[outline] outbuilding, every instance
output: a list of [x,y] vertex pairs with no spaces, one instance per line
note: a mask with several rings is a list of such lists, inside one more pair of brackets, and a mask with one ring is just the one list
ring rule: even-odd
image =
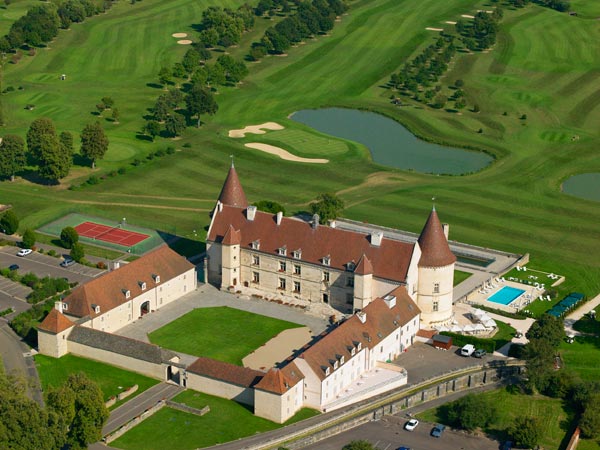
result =
[[452,338],[449,336],[447,336],[439,334],[435,334],[432,338],[432,345],[437,349],[449,350],[452,345]]

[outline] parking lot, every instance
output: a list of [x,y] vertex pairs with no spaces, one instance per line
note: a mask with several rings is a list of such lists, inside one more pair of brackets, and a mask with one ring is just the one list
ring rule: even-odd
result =
[[22,273],[32,272],[41,278],[47,276],[55,278],[66,278],[71,282],[84,283],[104,272],[100,269],[84,266],[77,263],[69,267],[64,268],[59,265],[62,259],[35,252],[23,257],[16,256],[18,248],[10,246],[0,247],[0,267],[8,267],[13,264],[19,265],[19,272]]

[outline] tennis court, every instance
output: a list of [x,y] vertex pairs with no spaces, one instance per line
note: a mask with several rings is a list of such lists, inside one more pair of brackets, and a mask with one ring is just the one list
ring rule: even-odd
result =
[[126,230],[122,229],[120,225],[113,227],[92,222],[86,221],[74,227],[80,236],[84,236],[94,239],[117,244],[129,247],[133,246],[149,238],[149,235]]

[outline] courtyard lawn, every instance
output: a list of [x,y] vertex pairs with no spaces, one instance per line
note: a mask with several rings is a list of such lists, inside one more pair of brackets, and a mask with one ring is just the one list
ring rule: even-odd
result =
[[[509,439],[507,430],[513,424],[516,417],[523,416],[536,417],[539,421],[539,425],[543,431],[542,438],[539,444],[544,448],[553,449],[558,449],[570,428],[573,417],[571,413],[563,408],[562,400],[550,398],[540,395],[524,395],[511,393],[508,389],[500,389],[495,391],[478,394],[487,399],[489,403],[497,405],[498,417],[490,427],[482,430],[487,434],[498,440],[504,440]],[[431,409],[417,415],[418,418],[429,422],[449,424],[445,413],[445,409],[443,405],[437,408]]]
[[286,329],[301,327],[297,324],[227,307],[215,307],[213,308],[199,308],[194,310],[165,326],[149,334],[150,341],[162,347],[197,356],[207,357],[234,364],[241,365],[242,358],[246,356]]
[[106,364],[68,354],[58,359],[39,354],[34,357],[43,389],[60,386],[67,378],[70,373],[83,372],[91,379],[97,383],[103,392],[105,401],[137,383],[139,389],[127,399],[129,400],[154,385],[160,382],[145,376]]
[[576,336],[574,341],[571,345],[565,342],[561,343],[560,349],[560,353],[564,363],[565,368],[572,370],[578,373],[581,378],[587,380],[597,380],[600,366],[600,344],[599,339],[595,336]]
[[202,417],[169,408],[164,408],[110,444],[110,446],[127,450],[161,450],[165,449],[184,450],[207,447],[221,443],[228,442],[260,432],[272,430],[317,415],[317,411],[309,409],[302,409],[289,421],[282,425],[254,416],[248,407],[232,401],[188,390],[178,395],[172,400],[198,408],[210,406],[210,412]]
[[467,279],[471,276],[472,276],[472,273],[462,271],[458,270],[454,270],[454,286],[456,286],[461,283]]

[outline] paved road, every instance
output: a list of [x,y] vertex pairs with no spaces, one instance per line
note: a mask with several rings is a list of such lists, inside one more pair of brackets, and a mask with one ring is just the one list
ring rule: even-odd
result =
[[103,436],[117,429],[139,415],[162,399],[171,399],[180,392],[184,390],[181,386],[165,383],[161,383],[150,388],[111,412],[108,420],[102,431]]

